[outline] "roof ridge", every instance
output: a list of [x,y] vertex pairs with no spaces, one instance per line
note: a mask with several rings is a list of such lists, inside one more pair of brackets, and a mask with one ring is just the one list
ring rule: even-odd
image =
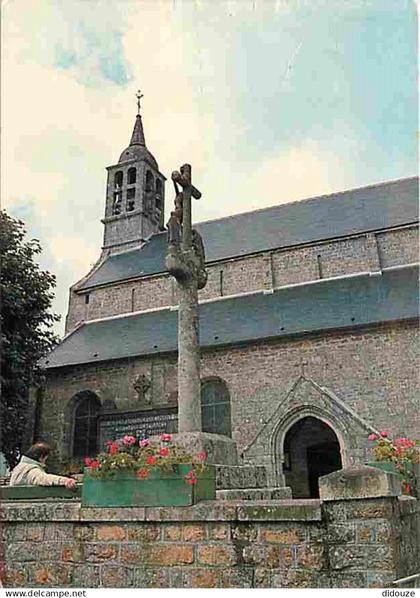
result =
[[[193,223],[194,226],[199,225],[227,220],[250,214],[272,210],[291,205],[306,203],[322,199],[331,199],[337,196],[365,189],[371,189],[383,186],[384,187],[403,181],[418,180],[418,176],[415,175],[410,177],[406,177],[375,183],[368,185],[330,193],[301,199],[265,207],[230,215],[212,219],[199,221]],[[163,234],[167,234],[167,230],[152,233],[145,241],[145,243],[149,241],[153,238]],[[134,247],[124,251],[124,253],[140,249],[140,247]]]
[[321,195],[304,198],[260,208],[257,209],[212,219],[194,222],[194,225],[203,224],[225,220],[249,214],[277,209],[286,206],[305,203],[321,199],[332,199],[332,197],[349,193],[353,193],[365,189],[369,189],[388,186],[403,181],[407,181],[419,179],[420,178],[416,175],[410,177],[406,177],[384,181],[360,187],[353,188]]

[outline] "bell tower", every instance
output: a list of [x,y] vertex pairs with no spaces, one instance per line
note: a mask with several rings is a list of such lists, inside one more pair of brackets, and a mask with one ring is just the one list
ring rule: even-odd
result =
[[137,113],[129,146],[122,153],[117,164],[107,167],[108,174],[107,181],[105,216],[103,220],[104,226],[104,235],[103,252],[113,253],[133,247],[146,239],[151,235],[164,229],[164,201],[165,177],[159,170],[158,163],[146,146],[142,120],[140,112],[140,101],[143,96],[138,90],[137,96]]

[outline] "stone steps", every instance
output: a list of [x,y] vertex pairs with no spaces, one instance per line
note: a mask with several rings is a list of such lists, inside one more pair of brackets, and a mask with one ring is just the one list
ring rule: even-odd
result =
[[273,488],[254,488],[232,489],[216,490],[216,498],[219,500],[280,500],[292,498],[292,495],[290,487],[277,487]]

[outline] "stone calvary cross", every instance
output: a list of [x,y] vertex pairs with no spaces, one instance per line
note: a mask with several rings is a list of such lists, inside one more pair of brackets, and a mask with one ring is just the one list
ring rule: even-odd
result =
[[168,248],[166,258],[166,269],[177,281],[179,292],[178,325],[178,425],[179,433],[202,431],[201,415],[199,330],[198,315],[198,291],[206,285],[207,277],[203,242],[198,232],[192,228],[191,198],[200,199],[201,193],[191,183],[191,165],[185,164],[178,171],[173,172],[171,177],[175,187],[175,208],[168,223]]

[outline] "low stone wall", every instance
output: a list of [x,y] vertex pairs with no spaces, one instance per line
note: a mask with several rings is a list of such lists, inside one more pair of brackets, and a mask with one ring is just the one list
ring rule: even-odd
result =
[[4,502],[0,509],[1,536],[5,562],[4,583],[5,587],[136,587],[145,588],[168,587],[240,588],[245,587],[388,587],[393,580],[416,572],[419,555],[418,535],[419,505],[416,499],[391,496],[320,500],[297,500],[244,502],[207,501],[191,507],[165,508],[82,508],[79,502]]

